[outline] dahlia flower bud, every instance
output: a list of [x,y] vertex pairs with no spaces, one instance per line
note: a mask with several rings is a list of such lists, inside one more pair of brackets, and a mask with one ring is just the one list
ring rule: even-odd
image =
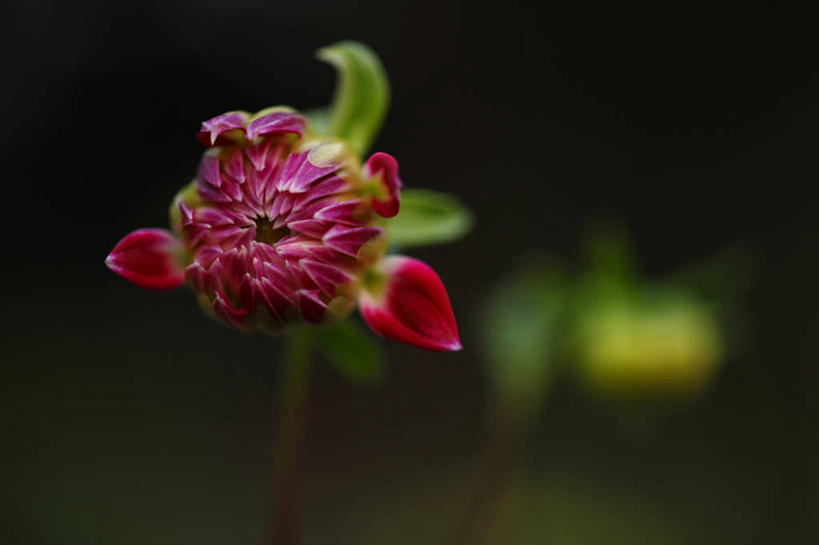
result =
[[[201,160],[195,180],[176,195],[171,207],[171,223],[175,236],[162,230],[141,230],[126,236],[106,259],[110,269],[142,288],[167,289],[188,282],[206,312],[238,330],[276,333],[301,322],[321,324],[346,316],[354,307],[365,279],[377,277],[388,269],[383,294],[363,296],[365,318],[375,331],[422,348],[437,350],[460,348],[449,299],[438,277],[429,267],[407,257],[382,260],[387,244],[386,235],[376,220],[398,214],[401,183],[395,158],[378,152],[361,165],[355,152],[339,139],[314,136],[304,115],[282,107],[266,109],[254,115],[239,111],[226,113],[203,123],[197,138],[209,148]],[[388,310],[376,312],[380,299]]]

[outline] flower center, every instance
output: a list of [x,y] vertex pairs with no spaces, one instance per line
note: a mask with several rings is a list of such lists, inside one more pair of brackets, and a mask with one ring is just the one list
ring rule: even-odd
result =
[[280,240],[292,232],[285,226],[278,228],[274,228],[273,222],[272,222],[266,218],[258,218],[255,220],[256,226],[256,233],[255,240],[269,245],[273,245]]

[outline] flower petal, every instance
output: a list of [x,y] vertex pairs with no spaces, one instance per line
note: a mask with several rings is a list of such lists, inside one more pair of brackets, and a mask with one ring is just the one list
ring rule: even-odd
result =
[[308,322],[314,324],[318,324],[322,322],[328,306],[319,298],[319,290],[307,290],[303,289],[296,291],[297,304],[302,317]]
[[306,122],[305,118],[299,114],[291,111],[273,111],[275,112],[260,115],[256,113],[256,117],[248,124],[246,135],[248,140],[253,140],[257,137],[272,134],[279,134],[294,133],[299,136],[303,133]]
[[220,115],[202,123],[200,131],[196,137],[205,145],[211,147],[218,145],[223,145],[230,142],[230,140],[221,135],[226,132],[239,129],[243,131],[248,118],[248,113],[240,111],[234,111]]
[[363,170],[365,177],[375,183],[376,195],[372,197],[372,205],[374,210],[383,217],[392,217],[398,214],[400,202],[399,191],[403,185],[398,173],[398,162],[388,154],[379,152],[371,156],[364,165]]
[[341,253],[355,258],[363,245],[381,233],[381,229],[377,227],[350,227],[337,224],[326,232],[322,238],[325,245]]
[[123,238],[106,258],[106,264],[109,269],[139,287],[154,290],[166,290],[180,286],[185,280],[184,268],[179,258],[183,248],[180,241],[169,232],[161,229],[142,229],[133,232]]
[[375,333],[421,348],[435,351],[460,350],[461,346],[455,321],[448,295],[438,275],[427,265],[419,260],[402,256],[391,256],[382,260],[377,274],[383,274],[383,283],[375,286],[375,293],[363,290],[359,300],[360,311],[365,321]]
[[340,268],[330,265],[308,259],[303,259],[298,263],[301,267],[310,277],[320,290],[330,296],[335,296],[337,287],[345,283],[352,282],[353,278]]

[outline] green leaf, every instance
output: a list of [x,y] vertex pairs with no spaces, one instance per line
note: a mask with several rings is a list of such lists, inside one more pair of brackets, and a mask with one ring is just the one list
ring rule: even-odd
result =
[[531,265],[504,279],[490,295],[484,308],[482,324],[482,337],[486,367],[491,389],[503,415],[514,418],[528,418],[538,409],[545,395],[563,350],[561,343],[565,326],[566,292],[566,280],[562,270],[555,266]]
[[386,371],[386,362],[382,349],[372,336],[351,320],[348,319],[319,330],[319,350],[332,367],[343,376],[355,383],[362,385],[374,385],[378,383],[384,378]]
[[382,65],[375,53],[365,45],[354,41],[344,41],[321,49],[316,53],[319,59],[329,63],[335,67],[339,77],[332,105],[328,133],[346,141],[361,155],[366,151],[379,131],[386,113],[390,94],[389,83]]
[[399,214],[386,222],[391,242],[399,246],[406,247],[448,243],[461,238],[469,232],[473,223],[472,215],[454,196],[429,190],[415,189],[401,190],[401,201]]

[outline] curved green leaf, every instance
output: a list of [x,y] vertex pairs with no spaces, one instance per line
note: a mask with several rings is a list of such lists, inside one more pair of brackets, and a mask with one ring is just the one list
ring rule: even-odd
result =
[[333,65],[337,70],[339,79],[337,84],[330,115],[328,133],[346,141],[359,153],[363,154],[369,147],[380,128],[386,113],[390,95],[389,83],[382,65],[375,53],[365,45],[354,41],[345,41],[320,49],[317,53],[318,58]]
[[401,201],[399,214],[386,222],[391,242],[402,247],[428,245],[448,243],[461,238],[469,232],[473,223],[473,216],[466,207],[462,205],[458,199],[451,195],[422,189],[401,190]]

